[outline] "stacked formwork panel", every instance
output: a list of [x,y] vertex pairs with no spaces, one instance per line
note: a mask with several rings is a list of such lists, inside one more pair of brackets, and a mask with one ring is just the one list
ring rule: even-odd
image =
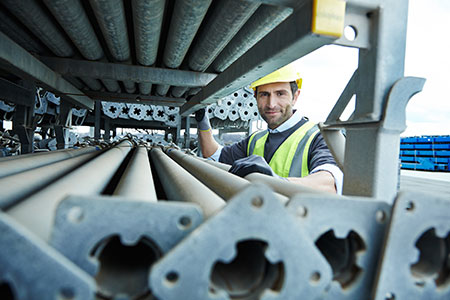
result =
[[[84,151],[66,150],[57,154],[45,154],[3,159],[0,165],[26,159],[36,161],[29,169],[20,169],[1,175],[0,186],[20,190],[25,181],[12,181],[13,177],[24,176],[33,188],[13,199],[1,201],[0,293],[3,299],[165,299],[446,299],[450,296],[449,256],[450,252],[450,202],[443,196],[401,192],[395,199],[376,199],[338,196],[315,191],[261,174],[254,174],[241,178],[225,171],[229,166],[203,160],[173,148],[159,148],[122,140],[105,150],[88,149]],[[50,181],[42,182],[42,174],[57,175]]]
[[418,137],[406,137],[401,139],[400,150],[401,168],[411,170],[436,171],[446,172],[450,171],[450,136],[422,136]]

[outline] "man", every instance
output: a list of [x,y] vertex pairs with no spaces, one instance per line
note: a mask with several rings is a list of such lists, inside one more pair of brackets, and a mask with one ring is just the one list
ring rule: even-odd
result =
[[208,117],[203,110],[196,112],[196,118],[198,123],[199,139],[203,156],[228,164],[232,165],[230,172],[243,177],[252,172],[259,172],[317,189],[335,193],[341,193],[343,174],[336,164],[316,125],[309,121],[293,108],[299,97],[302,80],[291,64],[290,64],[252,83],[259,112],[261,116],[267,123],[268,129],[261,132],[254,133],[249,137],[230,146],[223,147],[218,144],[213,137]]

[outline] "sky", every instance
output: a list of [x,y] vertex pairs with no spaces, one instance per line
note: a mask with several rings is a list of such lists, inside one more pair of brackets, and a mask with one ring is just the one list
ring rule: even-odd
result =
[[[401,136],[432,135],[450,135],[450,81],[448,77],[450,70],[450,40],[447,35],[450,27],[450,0],[409,0],[407,39],[405,59],[405,76],[413,76],[427,78],[423,91],[412,97],[406,109],[407,128]],[[321,48],[295,62],[303,78],[302,93],[296,106],[304,115],[317,122],[325,120],[357,66],[358,49],[333,45]],[[344,116],[350,116],[351,109],[344,111]]]

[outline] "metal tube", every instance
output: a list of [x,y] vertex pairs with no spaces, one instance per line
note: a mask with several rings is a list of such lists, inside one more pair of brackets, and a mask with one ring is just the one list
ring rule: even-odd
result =
[[267,5],[261,5],[236,35],[227,45],[214,62],[213,65],[214,69],[218,72],[222,72],[248,50],[291,14],[293,10],[289,8]]
[[80,78],[84,83],[85,84],[92,90],[97,91],[101,90],[102,87],[99,81],[95,79],[86,77],[80,77]]
[[236,0],[226,0],[218,2],[211,16],[205,25],[204,30],[200,34],[196,43],[189,57],[189,66],[192,70],[204,72],[217,56],[251,16],[260,5],[259,3],[255,3]]
[[[137,59],[140,64],[146,66],[150,66],[154,64],[156,60],[164,11],[165,4],[165,0],[149,0],[145,1],[141,0],[133,0],[132,3],[136,49]],[[152,83],[139,83],[139,89],[142,94],[151,94]]]
[[[264,174],[258,173],[251,173],[244,177],[244,178],[253,183],[262,183],[268,186],[276,192],[289,198],[291,198],[297,194],[303,194],[307,193],[312,194],[320,194],[329,195],[329,193],[324,192],[320,191],[298,184],[278,179]],[[204,159],[206,160],[203,160],[209,164],[228,172],[231,167],[230,165],[218,162]]]
[[45,51],[41,44],[33,39],[22,27],[21,24],[11,18],[4,10],[0,10],[0,31],[6,34],[10,38],[28,51],[34,53],[43,54]]
[[55,181],[60,177],[97,155],[97,152],[90,152],[74,157],[29,170],[9,176],[0,179],[0,188],[1,192],[0,209],[5,210],[19,202],[23,198]]
[[156,202],[157,200],[157,196],[153,180],[147,149],[146,147],[140,145],[135,151],[132,158],[124,172],[114,192],[114,195],[126,196],[135,199]]
[[87,15],[85,12],[80,0],[43,0],[59,23],[84,57],[89,60],[98,60],[103,57],[103,51],[99,41],[96,36],[93,28],[90,23]]
[[[190,155],[185,154],[181,151],[173,149],[167,149],[168,155],[198,179],[224,199],[228,200],[250,185],[251,183],[245,179],[213,166]],[[285,203],[289,200],[285,197],[277,194],[277,198],[284,203]]]
[[[130,49],[128,41],[128,33],[123,1],[119,0],[91,0],[90,3],[93,9],[109,50],[116,61],[124,62],[130,60]],[[128,81],[123,81],[125,88],[128,93],[134,93],[136,89],[134,82]]]
[[136,48],[137,61],[144,66],[149,66],[155,63],[157,55],[161,29],[164,12],[165,2],[164,0],[133,0],[132,3]]
[[[165,49],[163,59],[165,66],[169,68],[178,68],[184,59],[189,48],[204,18],[212,0],[199,1],[193,0],[177,0],[175,4],[172,16]],[[166,95],[170,86],[168,85],[157,85],[157,93],[162,96]]]
[[41,238],[46,241],[50,240],[50,235],[54,220],[54,213],[60,201],[70,194],[83,195],[91,195],[100,194],[107,185],[132,147],[131,141],[122,141],[121,143],[103,153],[74,171],[61,178],[54,183],[20,202],[6,211],[13,218]]
[[11,175],[31,169],[36,168],[53,163],[64,160],[69,158],[78,156],[83,154],[92,152],[97,151],[97,147],[85,147],[87,148],[71,149],[66,149],[54,151],[23,155],[10,159],[0,161],[0,178]]
[[198,204],[203,210],[205,217],[211,216],[221,209],[226,205],[225,201],[207,187],[165,154],[158,148],[154,148],[149,152],[164,189],[169,200],[174,200],[192,202]]
[[1,2],[38,38],[54,53],[58,56],[63,57],[70,57],[74,55],[74,52],[72,47],[65,38],[63,34],[56,28],[47,14],[42,9],[39,5],[36,0],[22,1],[10,0],[6,0]]

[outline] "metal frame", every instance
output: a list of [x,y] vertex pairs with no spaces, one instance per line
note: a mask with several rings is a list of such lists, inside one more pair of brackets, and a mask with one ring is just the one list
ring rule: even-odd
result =
[[[431,299],[442,300],[450,298],[449,276],[447,272],[446,277],[447,281],[441,287],[436,287],[434,280],[437,276],[432,274],[432,271],[436,271],[436,267],[446,267],[448,272],[449,267],[448,263],[450,231],[450,203],[446,197],[433,194],[423,194],[419,192],[401,192],[394,205],[391,219],[381,255],[382,260],[379,264],[376,284],[371,299],[379,300],[392,299]],[[426,232],[434,227],[436,237],[447,240],[437,244],[426,240],[423,250],[426,253],[421,253],[416,245],[419,238]],[[427,274],[421,278],[413,275],[410,268],[422,258],[429,261],[424,262],[423,270],[427,270],[427,263],[429,264]]]
[[337,37],[317,35],[311,32],[312,15],[313,11],[312,6],[314,1],[301,1],[303,6],[295,11],[284,21],[230,66],[225,71],[221,73],[188,102],[182,106],[180,111],[182,116],[186,116],[194,112],[200,108],[216,101],[247,85],[261,77],[319,48],[324,45],[332,43]]
[[68,298],[76,300],[94,299],[95,287],[95,283],[90,276],[80,269],[56,250],[49,246],[29,232],[5,214],[0,211],[0,244],[3,245],[0,249],[0,282],[6,282],[10,287],[15,299],[26,299],[35,300],[42,299],[43,296],[53,298]]
[[[30,78],[40,83],[56,94],[60,94],[75,105],[80,106],[84,108],[93,109],[93,101],[89,98],[83,95],[83,93],[61,77],[61,76],[53,71],[40,61],[10,39],[4,34],[0,32],[0,62],[6,63],[8,69],[12,71],[12,73],[20,74],[26,78]],[[65,96],[65,94],[75,94],[73,95]]]
[[[320,237],[331,230],[337,239],[346,239],[352,231],[361,240],[363,248],[353,253],[355,245],[346,244],[349,254],[339,248],[342,244],[330,242],[327,246],[328,253],[332,260],[338,260],[336,274],[332,273],[334,278],[341,275],[346,284],[344,288],[337,280],[333,280],[323,299],[370,299],[370,294],[375,280],[375,276],[384,237],[390,217],[391,206],[385,202],[377,201],[367,198],[359,198],[355,197],[349,198],[339,197],[332,195],[297,195],[289,201],[287,208],[297,219],[313,241],[317,242]],[[344,272],[354,267],[353,263],[362,270],[353,278],[349,279],[348,274]],[[343,271],[342,265],[345,265],[345,271]]]
[[124,245],[135,245],[141,238],[147,238],[155,244],[162,255],[167,252],[202,223],[203,217],[199,208],[196,204],[177,202],[159,202],[155,203],[135,200],[131,197],[79,196],[70,196],[59,203],[55,215],[55,222],[52,233],[50,244],[82,269],[92,276],[97,275],[99,263],[91,257],[92,250],[101,242],[111,236],[118,235]]
[[[275,299],[293,299],[303,297],[313,299],[320,296],[331,280],[331,271],[327,263],[316,248],[306,233],[292,215],[287,214],[283,205],[267,187],[260,185],[254,185],[230,200],[226,207],[218,214],[210,218],[197,228],[194,234],[189,236],[169,252],[153,266],[150,278],[150,285],[154,294],[161,299],[222,299],[227,299],[226,293],[216,288],[214,292],[210,289],[210,281],[211,271],[216,262],[230,263],[237,254],[236,244],[248,240],[256,240],[265,242],[269,245],[263,251],[267,260],[273,264],[283,263],[282,271],[284,274],[282,287],[276,292],[271,292],[267,282],[270,278],[258,279],[264,282],[261,286],[255,288],[255,293]],[[241,272],[249,269],[243,269],[233,275],[241,282],[249,280]],[[246,294],[245,299],[255,299]],[[300,281],[306,284],[299,285]]]
[[218,75],[209,73],[150,67],[122,64],[80,60],[46,57],[40,57],[40,60],[56,72],[62,75],[81,77],[89,77],[97,79],[119,80],[122,81],[126,80],[140,83],[145,82],[155,84],[170,84],[189,87],[201,87],[206,85]]

